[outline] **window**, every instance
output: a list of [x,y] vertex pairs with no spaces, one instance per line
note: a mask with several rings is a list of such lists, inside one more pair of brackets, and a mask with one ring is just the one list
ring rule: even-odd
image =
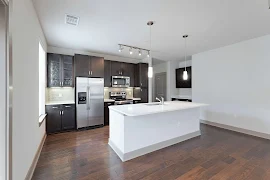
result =
[[[45,114],[45,96],[46,80],[46,76],[45,78],[46,72],[46,53],[44,49],[41,44],[40,42],[39,45],[39,117],[44,116]],[[39,122],[43,121],[44,118],[40,118]]]

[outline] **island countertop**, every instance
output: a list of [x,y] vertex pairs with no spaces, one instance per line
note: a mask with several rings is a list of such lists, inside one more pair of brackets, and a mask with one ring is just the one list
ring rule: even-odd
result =
[[207,104],[194,103],[190,102],[172,101],[167,101],[163,104],[165,105],[153,105],[158,103],[154,103],[134,104],[117,106],[109,106],[109,109],[117,112],[126,116],[137,116],[153,114],[166,112],[183,110],[193,108],[197,108],[205,106],[207,106]]

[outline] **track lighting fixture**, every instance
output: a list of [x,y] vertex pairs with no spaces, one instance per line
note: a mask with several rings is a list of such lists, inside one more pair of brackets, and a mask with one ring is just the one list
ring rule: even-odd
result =
[[125,49],[123,48],[129,48],[129,54],[131,55],[133,54],[133,50],[137,52],[138,50],[138,55],[141,56],[145,53],[143,52],[148,52],[147,58],[148,57],[150,57],[150,53],[149,51],[151,50],[147,49],[146,49],[138,47],[121,44],[117,44],[119,45],[119,52],[121,52]]

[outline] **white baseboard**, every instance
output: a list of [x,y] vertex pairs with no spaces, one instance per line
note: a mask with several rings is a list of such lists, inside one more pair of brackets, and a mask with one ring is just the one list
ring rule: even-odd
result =
[[258,137],[266,139],[270,139],[270,134],[263,133],[250,130],[245,129],[232,126],[222,124],[218,123],[205,120],[201,120],[201,123],[206,124],[208,125],[217,127],[233,131],[249,135]]
[[201,131],[198,131],[185,135],[175,138],[165,141],[155,144],[149,146],[133,151],[126,153],[124,153],[116,147],[114,143],[109,139],[109,143],[108,143],[110,146],[116,153],[123,162],[130,160],[135,158],[158,150],[176,144],[187,140],[201,135]]
[[34,158],[29,170],[28,171],[27,175],[26,176],[25,180],[31,180],[37,164],[38,160],[40,156],[40,154],[42,150],[42,148],[45,142],[47,135],[46,133],[45,133],[39,146]]

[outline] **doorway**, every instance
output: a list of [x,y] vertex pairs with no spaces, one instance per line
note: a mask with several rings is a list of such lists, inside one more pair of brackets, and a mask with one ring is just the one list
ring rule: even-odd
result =
[[8,51],[9,47],[8,32],[8,14],[9,12],[8,1],[4,0],[0,0],[0,84],[1,82],[0,89],[0,179],[10,179],[10,177],[8,173],[9,169],[8,165],[9,157],[9,137],[8,133],[9,133],[8,125],[9,127],[9,116],[8,114],[10,109],[8,108],[9,106],[8,101],[9,103],[9,90],[8,86],[9,86],[8,82],[9,74],[8,76],[9,70],[8,72],[9,64],[9,56]]
[[166,100],[167,90],[167,77],[166,72],[161,72],[163,73],[156,73],[155,76],[155,87],[154,85],[155,90],[154,97],[153,99],[155,100],[157,96],[158,98],[163,97],[165,101]]

